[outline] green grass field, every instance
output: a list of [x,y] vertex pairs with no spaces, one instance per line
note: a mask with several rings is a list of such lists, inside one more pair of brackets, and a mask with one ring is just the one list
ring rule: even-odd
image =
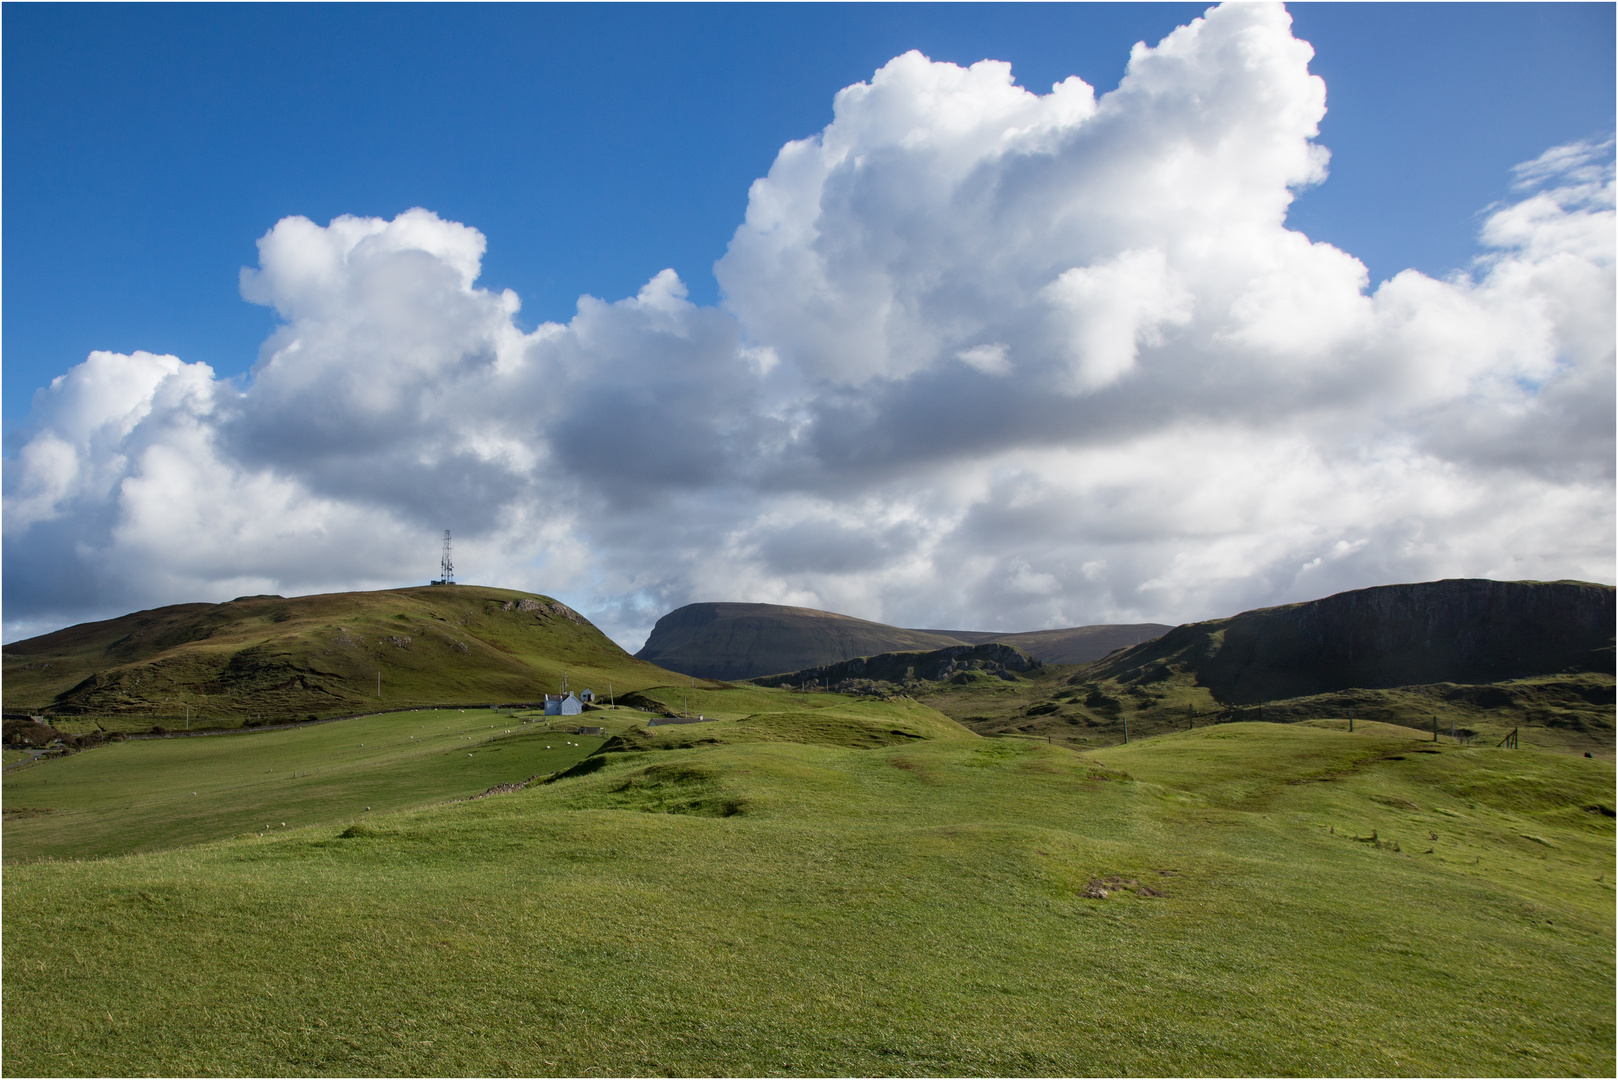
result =
[[[748,692],[706,703],[719,720],[644,729],[629,711],[590,713],[630,749],[589,758],[600,768],[472,802],[444,801],[579,759],[541,757],[539,732],[470,711],[369,718],[281,733],[127,743],[24,769],[5,778],[4,1070],[10,1075],[271,1074],[597,1075],[1610,1074],[1614,1072],[1614,773],[1610,762],[1538,751],[1434,745],[1392,726],[1220,725],[1086,753],[1023,739],[979,739],[918,704]],[[352,772],[282,816],[262,812],[304,790],[289,775],[320,755]],[[76,844],[121,844],[138,853],[74,861]],[[84,839],[69,813],[126,819]],[[61,812],[22,818],[12,810],[43,805]]]
[[342,821],[479,793],[492,786],[565,770],[602,744],[602,738],[558,734],[503,712],[471,709],[393,713],[271,732],[124,741],[16,771],[4,779],[4,851],[7,862],[38,858],[81,858],[175,847],[245,833],[255,834]]

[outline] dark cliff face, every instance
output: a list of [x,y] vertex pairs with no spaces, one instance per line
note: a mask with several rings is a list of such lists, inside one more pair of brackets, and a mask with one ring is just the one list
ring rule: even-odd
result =
[[1157,676],[1169,668],[1191,673],[1223,703],[1238,704],[1360,687],[1379,688],[1448,682],[1483,683],[1566,671],[1613,671],[1614,591],[1612,586],[1575,582],[1500,582],[1475,578],[1361,589],[1310,602],[1247,612],[1230,618],[1180,626],[1160,638],[1104,659],[1088,670],[1097,677],[1131,681]]

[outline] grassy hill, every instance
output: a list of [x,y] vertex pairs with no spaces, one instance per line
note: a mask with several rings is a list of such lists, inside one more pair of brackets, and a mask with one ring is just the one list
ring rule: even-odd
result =
[[479,586],[417,588],[297,597],[253,596],[221,604],[177,605],[82,625],[4,646],[4,705],[8,714],[26,712],[50,715],[59,730],[145,731],[154,725],[181,728],[189,708],[191,728],[322,718],[385,708],[531,701],[559,690],[566,671],[571,687],[630,691],[671,681],[669,673],[630,656],[577,613],[550,598]]
[[[241,1074],[628,1075],[1610,1074],[1614,1072],[1614,780],[1611,764],[1540,751],[1434,746],[1399,730],[1232,723],[1085,754],[1024,740],[974,738],[916,705],[749,689],[704,703],[726,718],[634,730],[647,741],[585,759],[596,767],[481,800],[344,816],[130,856],[6,865],[2,1065],[9,1075]],[[181,778],[197,743],[281,745],[369,721],[341,721],[317,730],[140,743],[155,790]],[[36,766],[4,781],[8,810],[16,780],[113,765],[127,743]],[[911,736],[863,749],[839,737],[803,740],[838,713],[869,733],[912,726]],[[200,789],[194,798],[227,806],[241,788]],[[86,774],[63,787],[94,791]]]

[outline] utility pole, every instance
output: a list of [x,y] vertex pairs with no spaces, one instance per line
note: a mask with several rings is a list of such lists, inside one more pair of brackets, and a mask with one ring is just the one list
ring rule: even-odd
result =
[[1353,723],[1353,711],[1351,707],[1348,711],[1348,729],[1351,734],[1354,730]]
[[377,673],[377,691],[379,702],[381,699],[381,679],[382,677],[380,668]]
[[185,707],[186,711],[185,716],[185,730],[189,731],[189,703]]

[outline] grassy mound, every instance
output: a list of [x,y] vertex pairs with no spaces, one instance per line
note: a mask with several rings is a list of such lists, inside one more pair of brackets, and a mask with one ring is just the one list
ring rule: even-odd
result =
[[459,585],[299,597],[245,597],[228,603],[179,605],[74,627],[3,647],[6,711],[46,712],[62,730],[146,731],[155,725],[181,729],[189,713],[191,729],[347,715],[371,709],[532,701],[560,689],[565,671],[573,688],[628,691],[669,681],[669,673],[628,655],[580,615],[552,599],[501,589]]
[[[1086,754],[1018,739],[934,738],[868,748],[766,740],[596,755],[596,770],[472,802],[367,816],[154,853],[82,862],[12,863],[5,874],[4,1069],[13,1074],[235,1073],[1069,1075],[1092,1074],[1610,1074],[1614,1071],[1614,772],[1604,761],[1297,725],[1226,724]],[[780,725],[828,722],[846,708],[779,712]],[[691,729],[738,730],[766,722],[735,716]]]

